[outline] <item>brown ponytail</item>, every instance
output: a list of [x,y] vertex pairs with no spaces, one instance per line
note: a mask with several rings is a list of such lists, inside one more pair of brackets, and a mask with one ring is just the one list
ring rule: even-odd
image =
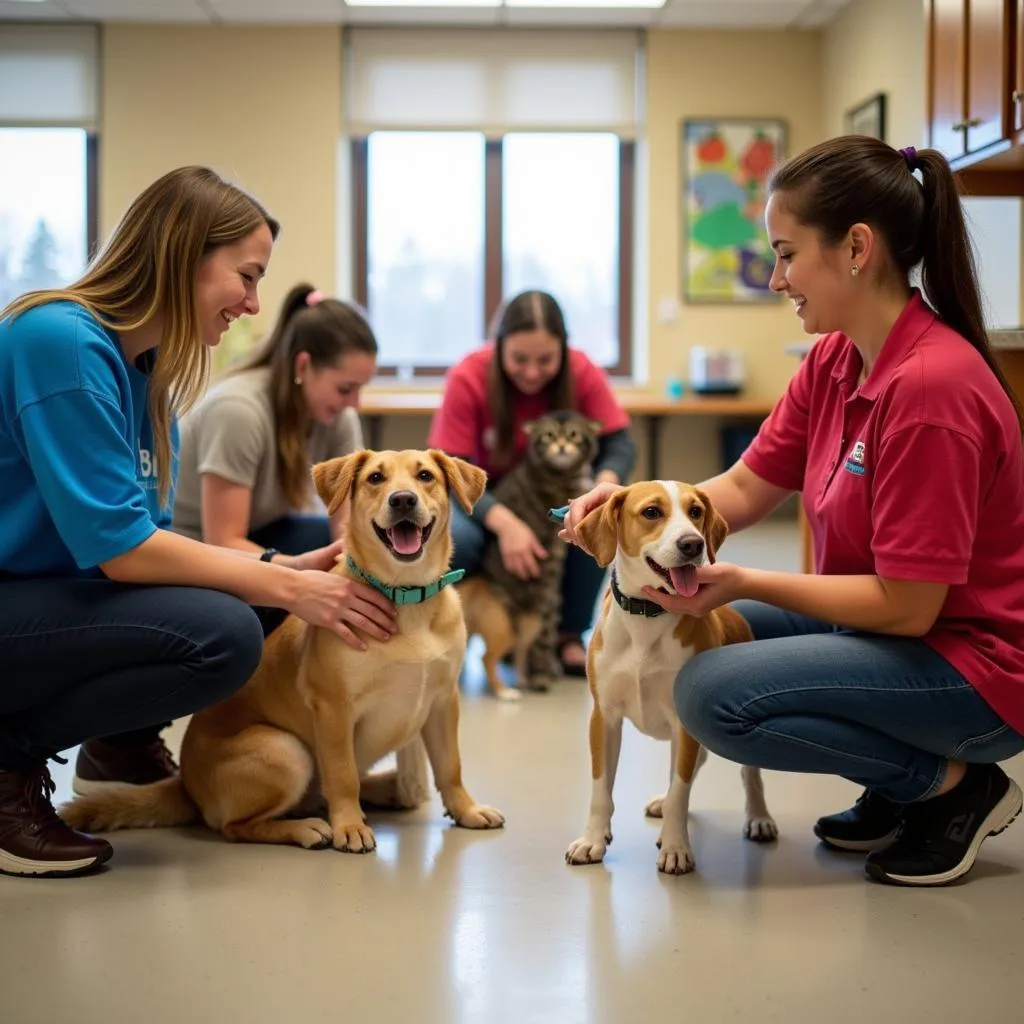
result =
[[333,298],[322,298],[309,283],[293,286],[284,299],[273,329],[256,352],[232,372],[266,368],[270,369],[270,389],[277,443],[277,464],[283,492],[292,508],[301,509],[308,494],[310,477],[304,411],[299,391],[294,382],[296,355],[307,351],[314,369],[335,365],[348,354],[356,352],[377,356],[377,342],[368,321],[357,307]]
[[[881,235],[897,270],[907,278],[914,267],[921,264],[923,293],[941,320],[962,335],[983,357],[1011,401],[1024,432],[1024,410],[995,359],[984,324],[977,271],[956,180],[945,157],[935,149],[899,151],[872,137],[853,135],[828,139],[780,166],[769,179],[768,192],[785,193],[785,205],[799,221],[817,230],[826,245],[837,245],[855,223],[869,224]],[[921,183],[913,174],[920,171]]]

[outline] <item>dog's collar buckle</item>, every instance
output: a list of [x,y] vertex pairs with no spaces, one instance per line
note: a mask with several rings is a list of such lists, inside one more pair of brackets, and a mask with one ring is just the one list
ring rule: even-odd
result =
[[665,611],[661,606],[654,602],[644,598],[640,598],[624,595],[618,585],[615,572],[612,570],[610,582],[612,594],[617,604],[629,614],[652,618],[662,615]]
[[372,586],[391,600],[397,605],[409,605],[422,603],[435,596],[444,588],[459,582],[465,576],[465,570],[461,569],[449,571],[434,581],[424,586],[393,586],[384,583],[362,570],[349,554],[346,559],[348,568],[361,580]]

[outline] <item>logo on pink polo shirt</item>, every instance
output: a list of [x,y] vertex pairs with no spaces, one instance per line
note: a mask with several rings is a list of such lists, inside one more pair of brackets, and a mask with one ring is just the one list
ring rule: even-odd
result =
[[861,476],[865,474],[864,460],[865,452],[865,446],[864,442],[858,440],[853,446],[848,456],[844,465],[845,470],[856,475]]

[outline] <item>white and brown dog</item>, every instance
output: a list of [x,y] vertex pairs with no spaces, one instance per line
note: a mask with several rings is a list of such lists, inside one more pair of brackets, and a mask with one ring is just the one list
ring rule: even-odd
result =
[[[577,532],[602,567],[614,561],[610,583],[588,652],[587,672],[593,703],[589,729],[593,785],[590,813],[583,836],[572,843],[565,854],[568,864],[600,863],[612,838],[613,790],[625,718],[648,737],[671,741],[672,765],[668,794],[648,803],[646,814],[662,818],[657,865],[661,872],[680,874],[694,870],[694,860],[687,831],[691,783],[707,754],[684,730],[675,711],[672,686],[688,657],[711,648],[753,639],[747,622],[731,608],[721,607],[700,618],[670,613],[642,596],[644,585],[692,596],[696,592],[695,567],[712,563],[729,529],[704,492],[683,482],[653,481],[625,487],[584,518]],[[766,808],[760,770],[743,766],[742,775],[746,796],[746,837],[754,841],[770,841],[777,837],[777,826]]]

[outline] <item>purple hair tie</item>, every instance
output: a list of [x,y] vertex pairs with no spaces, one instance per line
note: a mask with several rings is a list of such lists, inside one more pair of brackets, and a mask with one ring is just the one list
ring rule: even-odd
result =
[[917,152],[915,147],[911,146],[899,150],[899,152],[904,158],[910,171],[913,172],[919,168],[919,162],[917,158]]

